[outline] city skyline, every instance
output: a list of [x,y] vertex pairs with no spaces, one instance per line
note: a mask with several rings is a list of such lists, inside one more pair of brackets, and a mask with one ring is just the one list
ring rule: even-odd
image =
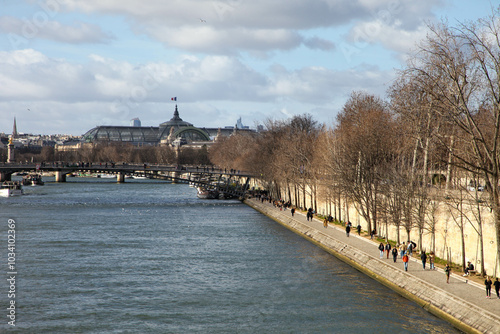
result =
[[139,117],[143,126],[155,126],[171,118],[176,103],[183,118],[199,127],[216,127],[234,125],[241,116],[244,124],[253,127],[270,119],[282,119],[308,113],[317,121],[331,125],[352,91],[361,90],[384,98],[397,69],[404,66],[406,57],[417,42],[425,38],[427,22],[436,23],[446,18],[450,25],[491,15],[491,1],[421,1],[417,3],[391,0],[367,1],[318,0],[313,2],[302,0],[297,1],[189,0],[171,2],[167,4],[126,1],[26,0],[17,2],[1,1],[0,36],[0,132],[10,133],[15,116],[19,132],[46,134],[65,133],[79,136],[97,125],[127,126],[133,118]]

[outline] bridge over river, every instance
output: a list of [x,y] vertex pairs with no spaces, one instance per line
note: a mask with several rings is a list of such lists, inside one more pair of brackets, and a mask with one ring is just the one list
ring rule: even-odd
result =
[[238,171],[221,169],[210,166],[161,165],[139,164],[133,164],[123,163],[119,164],[109,163],[78,163],[74,164],[62,162],[56,162],[52,163],[24,164],[6,163],[0,165],[0,182],[11,180],[11,176],[15,173],[53,173],[55,177],[55,182],[66,182],[67,175],[83,174],[110,175],[116,175],[117,183],[125,182],[126,176],[145,177],[151,179],[169,180],[175,183],[190,183],[206,190],[221,193],[227,196],[243,197],[248,190],[252,175]]

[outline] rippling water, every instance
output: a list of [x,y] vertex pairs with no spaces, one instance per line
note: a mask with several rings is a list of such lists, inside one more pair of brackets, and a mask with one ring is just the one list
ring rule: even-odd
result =
[[350,333],[397,333],[405,331],[413,333],[457,333],[452,327],[429,313],[250,208],[236,201],[202,200],[196,198],[196,190],[185,185],[133,180],[121,185],[109,180],[89,179],[69,179],[66,184],[46,183],[45,187],[26,187],[27,195],[16,198],[0,198],[0,218],[2,241],[3,275],[7,278],[7,220],[16,220],[16,263],[17,267],[16,296],[16,328],[7,325],[8,287],[5,278],[0,286],[0,309],[5,309],[0,329],[23,333]]

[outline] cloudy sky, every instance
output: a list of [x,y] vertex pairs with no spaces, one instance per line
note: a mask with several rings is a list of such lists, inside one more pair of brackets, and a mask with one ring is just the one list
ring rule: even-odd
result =
[[426,34],[426,23],[447,19],[450,24],[484,17],[491,13],[490,0],[476,0],[214,0],[0,0],[0,132],[11,133],[14,116],[20,132],[42,134],[65,133],[79,135],[98,125],[129,125],[132,118],[139,117],[143,126],[156,126],[170,119],[177,103],[181,118],[199,127],[220,127],[234,125],[240,116],[244,125],[254,127],[268,119],[280,119],[308,113],[321,123],[331,124],[352,91],[361,90],[384,97],[396,70],[402,67],[407,55]]

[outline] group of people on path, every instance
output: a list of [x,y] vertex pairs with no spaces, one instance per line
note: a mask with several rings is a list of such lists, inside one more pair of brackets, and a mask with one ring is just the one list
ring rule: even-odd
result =
[[[381,242],[378,247],[381,259],[383,258],[385,253],[387,260],[391,254],[395,264],[399,255],[403,262],[405,271],[408,271],[409,259],[412,255],[417,245],[412,241],[408,241],[407,243],[403,242],[400,244],[392,247],[390,243],[385,244]],[[489,276],[487,276],[484,283],[486,290],[486,298],[491,298],[491,291],[493,285],[498,299],[500,299],[500,282],[498,277],[493,282]],[[424,250],[420,254],[423,270],[425,270],[427,261],[428,259],[431,270],[435,270],[434,262],[435,256],[432,251],[428,255]],[[282,201],[275,201],[274,204],[270,198],[268,201],[281,210],[291,207],[291,215],[294,216],[295,210],[290,204]],[[446,277],[446,283],[450,284],[449,281],[452,270],[449,264],[446,264],[444,270]],[[474,271],[474,267],[469,260],[463,276],[468,276]],[[308,208],[306,215],[308,221],[312,221],[314,216],[314,212],[312,208]],[[324,228],[327,228],[329,223],[333,221],[333,217],[329,216],[324,219],[323,224]],[[348,221],[346,224],[346,235],[348,238],[353,225]],[[359,223],[356,228],[359,236],[361,232],[361,226]],[[376,231],[374,229],[370,234],[371,240],[376,235]],[[262,199],[262,201],[267,200],[267,199]]]
[[491,298],[491,289],[492,285],[494,286],[496,294],[498,299],[500,299],[500,283],[498,276],[493,283],[491,279],[488,275],[485,280],[486,294],[486,298]]
[[[399,245],[392,247],[390,243],[385,244],[381,242],[378,247],[380,254],[380,258],[383,258],[385,252],[387,260],[391,254],[395,264],[399,255],[403,262],[405,271],[408,271],[408,267],[409,259],[412,255],[416,245],[413,241],[408,241],[408,245],[404,242]],[[430,270],[435,270],[434,261],[435,256],[433,252],[431,252],[428,254],[424,251],[419,255],[422,262],[423,271],[424,269],[425,271],[427,262],[429,260]]]

